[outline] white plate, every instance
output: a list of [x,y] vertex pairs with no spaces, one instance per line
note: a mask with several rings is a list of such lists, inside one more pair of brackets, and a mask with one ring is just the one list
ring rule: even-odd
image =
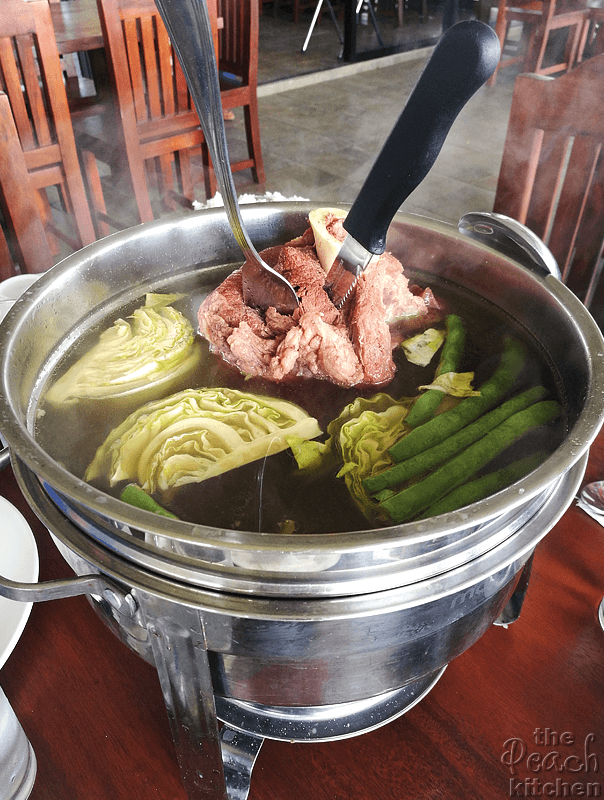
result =
[[37,274],[26,274],[13,276],[0,282],[0,300],[10,300],[14,301],[18,299],[22,293],[26,291],[34,282],[40,278],[43,273]]
[[[39,563],[37,546],[30,526],[20,512],[6,498],[0,497],[0,575],[11,580],[26,583],[37,582]],[[31,611],[32,603],[23,603],[0,597],[0,668],[4,665],[18,641]]]
[[4,300],[0,299],[0,323],[8,313],[8,312],[13,305],[15,301],[11,300]]

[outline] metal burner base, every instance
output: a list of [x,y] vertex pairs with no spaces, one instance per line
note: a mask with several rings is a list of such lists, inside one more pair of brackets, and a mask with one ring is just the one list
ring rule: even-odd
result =
[[327,741],[347,738],[366,733],[390,722],[405,713],[424,698],[442,676],[446,666],[418,680],[398,689],[364,700],[339,704],[308,707],[274,707],[215,696],[216,716],[232,729],[259,737],[285,741],[310,742]]

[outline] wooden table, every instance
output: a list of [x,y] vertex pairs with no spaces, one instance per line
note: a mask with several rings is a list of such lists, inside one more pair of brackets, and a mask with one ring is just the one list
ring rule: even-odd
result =
[[[492,627],[471,649],[451,663],[432,692],[406,715],[374,732],[338,742],[305,745],[265,741],[254,770],[249,800],[428,800],[502,800],[506,797],[604,796],[604,634],[597,621],[597,607],[604,592],[604,529],[573,505],[537,548],[528,595],[520,619],[507,629]],[[38,774],[31,800],[186,800],[175,758],[166,712],[154,670],[123,646],[101,622],[84,597],[36,604],[20,641],[0,673],[1,684],[26,730],[38,758]],[[0,475],[0,493],[16,505],[29,520],[38,542],[41,563],[40,580],[70,576],[70,571],[21,496],[9,466]],[[601,434],[592,449],[585,482],[604,475],[604,438]]]
[[64,54],[94,50],[104,48],[104,42],[97,7],[96,0],[70,0],[50,3],[51,15],[59,54]]
[[[50,3],[51,15],[59,54],[64,54],[95,50],[104,48],[104,43],[96,0],[64,0]],[[217,0],[206,0],[210,17],[215,17],[217,21],[215,30],[222,28],[224,24],[223,18],[217,16]]]

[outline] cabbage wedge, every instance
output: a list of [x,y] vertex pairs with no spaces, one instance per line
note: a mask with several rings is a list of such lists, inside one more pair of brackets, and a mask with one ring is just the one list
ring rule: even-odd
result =
[[480,396],[480,391],[473,389],[474,372],[457,373],[455,372],[441,373],[435,378],[431,384],[423,385],[418,387],[421,391],[438,390],[445,394],[460,398]]
[[400,346],[403,350],[408,361],[419,366],[427,366],[430,362],[445,340],[445,331],[429,328],[423,332],[401,342]]
[[146,294],[145,305],[135,310],[129,318],[116,320],[112,327],[101,333],[96,344],[58,379],[47,392],[46,399],[56,405],[70,404],[85,399],[93,400],[114,398],[139,391],[146,392],[152,387],[165,391],[197,365],[201,356],[201,349],[195,341],[193,327],[184,316],[170,305],[181,295]]
[[306,439],[319,436],[322,432],[316,420],[293,403],[225,388],[202,388],[182,391],[160,401],[149,403],[127,417],[123,423],[112,431],[98,450],[86,473],[86,481],[105,477],[112,486],[123,480],[136,482],[145,492],[163,491],[190,483],[199,482],[221,474],[229,470],[287,449],[287,436],[292,435]]
[[363,479],[384,469],[393,462],[387,450],[407,432],[408,427],[404,420],[410,409],[413,398],[404,398],[398,401],[385,394],[381,393],[367,401],[357,400],[351,406],[357,413],[350,416],[341,427],[338,436],[338,447],[344,463],[337,475],[343,478],[355,503],[368,520],[374,523],[382,523],[376,502],[366,493],[362,485]]
[[292,436],[288,440],[301,472],[311,477],[338,468],[337,476],[343,478],[355,503],[368,520],[373,523],[380,522],[375,501],[367,494],[362,485],[362,480],[392,464],[388,449],[410,429],[405,420],[415,398],[404,398],[396,400],[386,393],[379,393],[369,398],[358,398],[344,408],[338,417],[331,421],[327,427],[329,437],[325,443],[299,440]]

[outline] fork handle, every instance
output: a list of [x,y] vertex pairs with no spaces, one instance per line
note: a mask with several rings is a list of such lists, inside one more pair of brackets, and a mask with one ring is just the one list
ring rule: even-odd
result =
[[284,308],[288,308],[290,313],[298,305],[298,299],[292,286],[286,279],[263,261],[252,243],[243,223],[231,170],[223,118],[218,69],[215,57],[213,35],[208,9],[205,0],[155,0],[158,10],[164,22],[182,68],[201,123],[232,232],[247,261],[254,264],[266,273],[275,286],[275,293],[283,298]]
[[182,68],[202,126],[231,228],[240,247],[245,252],[254,248],[244,227],[236,198],[236,193],[231,170],[223,118],[218,71],[214,51],[213,33],[207,6],[204,0],[156,0],[157,7],[166,27]]

